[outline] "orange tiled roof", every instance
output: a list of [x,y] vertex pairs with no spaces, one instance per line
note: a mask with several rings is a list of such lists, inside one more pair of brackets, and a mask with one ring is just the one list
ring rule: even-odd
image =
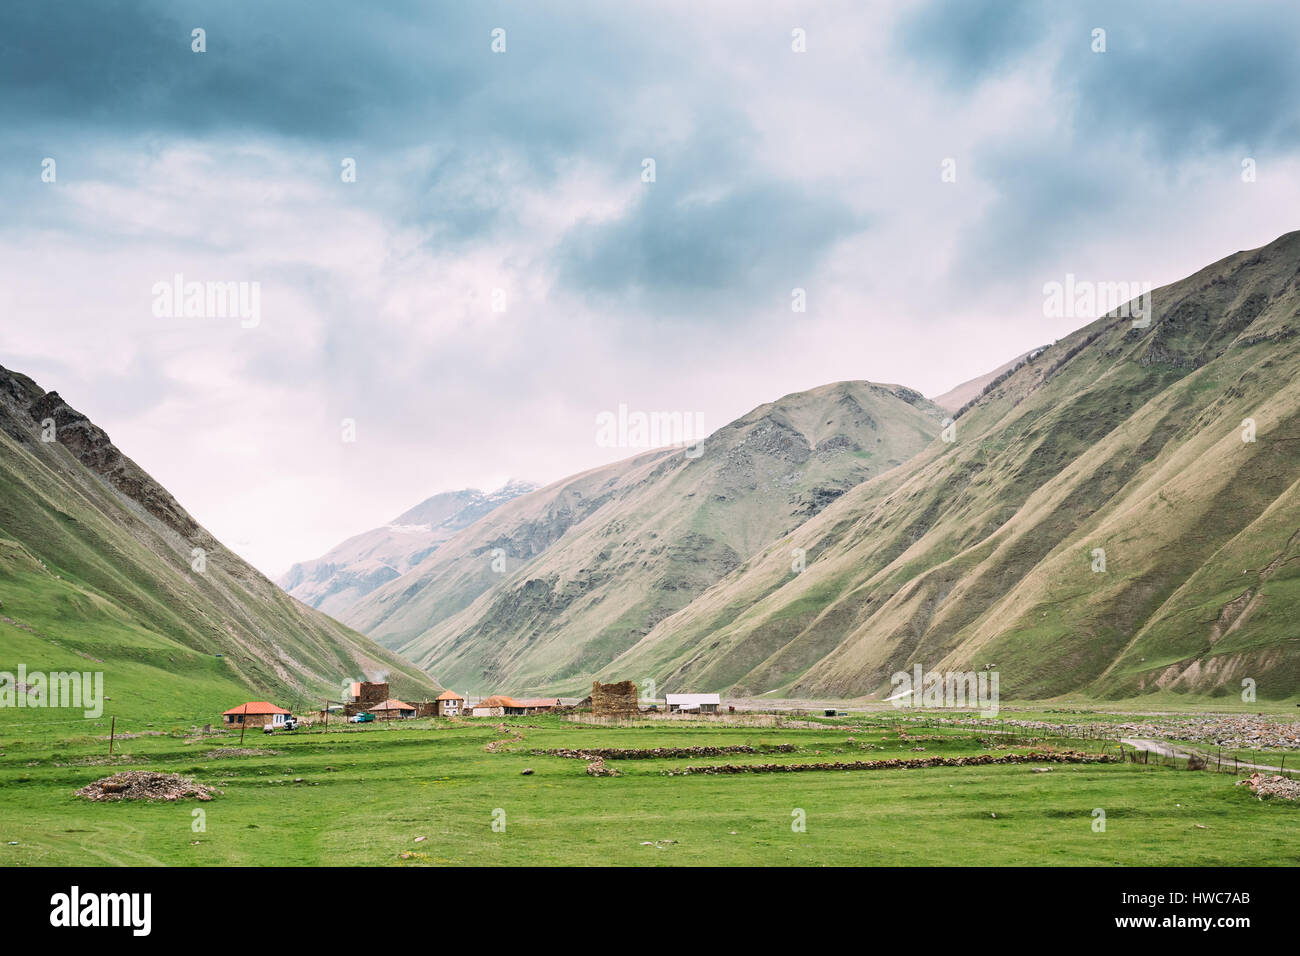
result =
[[552,698],[518,700],[505,695],[494,695],[483,699],[474,706],[479,707],[535,708],[536,707],[555,706],[559,703],[558,699]]
[[254,701],[224,711],[222,716],[243,714],[256,715],[269,715],[280,714],[289,715],[291,712],[264,701]]
[[505,695],[493,695],[481,700],[475,707],[517,707],[522,706],[512,698]]
[[445,700],[455,700],[462,701],[465,699],[452,690],[446,690],[435,699],[440,701]]
[[416,708],[397,699],[390,698],[379,704],[366,709],[372,711],[405,710],[415,710]]

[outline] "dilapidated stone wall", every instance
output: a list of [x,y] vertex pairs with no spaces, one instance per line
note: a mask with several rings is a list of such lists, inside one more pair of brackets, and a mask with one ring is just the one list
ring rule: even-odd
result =
[[633,718],[639,714],[639,704],[636,684],[631,681],[606,684],[594,681],[591,697],[592,713],[596,717]]
[[361,682],[359,688],[359,695],[356,701],[346,703],[344,711],[346,716],[351,716],[369,709],[389,699],[389,684],[385,682]]

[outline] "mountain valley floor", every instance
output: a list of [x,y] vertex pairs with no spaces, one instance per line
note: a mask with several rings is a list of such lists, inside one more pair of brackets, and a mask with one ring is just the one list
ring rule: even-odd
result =
[[[1190,708],[1178,714],[1163,700],[1158,714],[1039,704],[1004,709],[995,719],[948,711],[858,710],[834,718],[791,713],[684,719],[647,718],[620,725],[555,715],[512,718],[424,719],[349,726],[338,723],[276,734],[201,733],[181,720],[118,720],[112,757],[108,753],[109,718],[73,721],[56,712],[7,712],[0,728],[0,858],[3,865],[397,865],[930,865],[1247,866],[1300,864],[1300,802],[1257,797],[1244,782],[1251,764],[1300,771],[1295,705],[1259,704],[1236,713]],[[178,774],[216,792],[209,800],[89,802],[75,791],[123,770]],[[1141,737],[1175,743],[1143,754],[1122,741]],[[1209,761],[1205,771],[1188,771],[1189,752]]]

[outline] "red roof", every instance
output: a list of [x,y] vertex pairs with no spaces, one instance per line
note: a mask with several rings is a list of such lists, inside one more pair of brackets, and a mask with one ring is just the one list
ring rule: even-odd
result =
[[278,714],[289,715],[291,712],[264,701],[254,701],[235,707],[223,712],[223,716],[244,714],[257,715],[271,715]]
[[453,691],[447,690],[438,696],[435,700],[455,700],[462,701],[465,699]]
[[390,699],[367,709],[370,711],[409,710],[415,710],[416,708],[397,699]]
[[494,695],[485,698],[474,706],[479,707],[531,708],[546,707],[558,706],[559,700],[555,698],[516,700],[506,695]]
[[504,695],[492,695],[481,700],[475,707],[518,707],[523,706],[512,698]]

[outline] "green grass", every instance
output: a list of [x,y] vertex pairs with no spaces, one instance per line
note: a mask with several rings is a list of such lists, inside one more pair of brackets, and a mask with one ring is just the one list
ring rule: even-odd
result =
[[[121,693],[107,692],[123,701],[143,701],[143,708],[156,709],[158,702],[135,691],[181,678],[171,690],[178,704],[188,700],[189,710],[235,688],[235,701],[310,692],[311,696],[336,695],[342,682],[369,672],[388,671],[395,693],[419,695],[435,692],[435,685],[410,662],[397,658],[337,622],[294,601],[179,513],[172,514],[173,526],[142,509],[84,467],[61,444],[17,441],[6,428],[0,428],[0,670],[14,670],[19,661],[38,671],[52,657],[71,657],[78,670],[103,671],[110,686],[127,677]],[[200,546],[207,556],[202,573],[191,566],[191,546]],[[137,475],[157,501],[166,493]],[[0,412],[11,429],[23,425]]]
[[[506,720],[526,738],[501,754],[486,753],[483,746],[502,737],[495,720],[403,722],[274,735],[249,734],[244,746],[280,750],[277,755],[211,759],[208,750],[237,744],[237,734],[188,743],[182,736],[141,736],[118,744],[135,762],[114,766],[81,766],[77,761],[107,753],[98,728],[71,735],[63,724],[30,725],[16,736],[7,715],[0,727],[0,863],[7,865],[347,865],[574,865],[855,865],[1297,865],[1300,849],[1294,838],[1300,806],[1256,800],[1228,774],[1194,773],[1151,765],[1054,765],[1050,773],[1034,773],[1024,765],[874,771],[667,777],[662,770],[720,762],[808,762],[987,753],[994,742],[966,728],[907,727],[913,739],[900,739],[893,715],[859,716],[797,727],[732,727],[678,722],[628,728],[589,726],[546,716]],[[73,796],[73,790],[116,769],[147,769],[183,773],[225,791],[207,803],[89,803]],[[621,778],[588,778],[583,761],[531,754],[531,749],[717,745],[794,743],[798,753],[615,761]],[[1106,832],[1092,831],[1095,808],[1106,810]],[[796,809],[806,814],[806,833],[791,830]],[[206,832],[193,831],[195,809],[204,811]],[[491,829],[497,810],[505,811],[505,832]],[[1098,743],[1052,740],[1054,746],[1098,747]]]

